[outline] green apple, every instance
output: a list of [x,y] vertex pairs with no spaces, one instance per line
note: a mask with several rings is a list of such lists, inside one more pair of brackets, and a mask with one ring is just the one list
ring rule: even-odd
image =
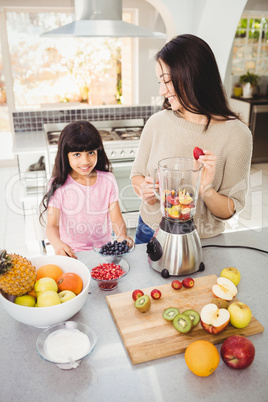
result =
[[38,293],[37,298],[37,307],[46,307],[61,304],[61,301],[59,295],[56,291],[52,290],[46,290],[48,291],[40,292]]
[[14,303],[16,303],[16,304],[28,307],[34,307],[36,302],[36,300],[34,296],[28,295],[22,295],[24,296],[20,296],[16,297]]
[[237,286],[239,284],[241,277],[240,272],[237,268],[231,267],[227,267],[229,268],[224,268],[221,272],[220,276],[223,277],[224,277],[230,280]]
[[42,292],[50,290],[57,292],[58,290],[58,286],[55,280],[51,278],[47,277],[43,277],[45,278],[41,278],[35,282],[34,288],[36,293]]
[[60,298],[61,302],[62,303],[66,302],[74,298],[75,296],[76,298],[76,294],[73,292],[69,290],[65,290],[58,293],[58,294]]
[[250,323],[252,315],[251,309],[244,303],[239,301],[238,302],[234,302],[229,306],[228,310],[230,314],[230,323],[236,328],[244,328]]

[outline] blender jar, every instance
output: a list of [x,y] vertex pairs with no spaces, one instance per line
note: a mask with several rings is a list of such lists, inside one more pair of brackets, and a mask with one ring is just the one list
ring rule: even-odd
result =
[[160,201],[161,211],[162,215],[166,218],[173,221],[184,222],[192,219],[195,213],[198,196],[203,165],[194,159],[188,158],[167,158],[159,161],[157,170],[159,186],[159,195],[155,190],[155,194]]

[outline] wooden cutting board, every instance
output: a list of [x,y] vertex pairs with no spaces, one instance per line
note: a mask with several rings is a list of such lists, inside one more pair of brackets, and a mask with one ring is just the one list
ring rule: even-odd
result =
[[189,289],[182,288],[179,290],[175,290],[168,284],[142,289],[144,293],[150,295],[152,289],[156,288],[160,290],[162,294],[161,299],[157,300],[151,299],[151,307],[149,311],[145,313],[139,312],[135,307],[132,298],[132,291],[108,296],[106,296],[106,300],[112,315],[120,333],[126,349],[133,364],[141,363],[177,354],[184,352],[188,345],[195,340],[207,340],[215,344],[222,342],[231,335],[237,334],[248,336],[263,332],[264,328],[253,316],[250,323],[245,329],[236,329],[229,324],[227,328],[222,332],[216,335],[210,334],[202,328],[200,323],[188,334],[182,334],[175,330],[171,322],[167,322],[162,316],[163,311],[169,307],[176,307],[182,312],[188,309],[194,309],[200,313],[203,306],[211,301],[213,297],[211,290],[212,286],[216,283],[216,275],[203,276],[195,279],[195,284],[193,288]]

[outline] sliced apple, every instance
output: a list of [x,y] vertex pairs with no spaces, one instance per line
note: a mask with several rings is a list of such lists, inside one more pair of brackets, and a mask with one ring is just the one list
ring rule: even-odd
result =
[[217,280],[217,284],[213,285],[212,288],[212,292],[214,296],[225,300],[230,301],[237,295],[237,288],[232,281],[224,277],[218,277]]
[[222,332],[227,326],[229,322],[230,318],[230,314],[228,310],[223,308],[218,308],[216,304],[210,303],[203,307],[200,314],[201,322],[202,327],[208,332],[214,334],[216,334]]

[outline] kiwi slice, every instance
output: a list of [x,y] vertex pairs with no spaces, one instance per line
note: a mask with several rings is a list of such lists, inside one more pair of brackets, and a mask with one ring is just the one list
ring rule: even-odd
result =
[[193,326],[194,328],[200,321],[200,315],[197,311],[189,309],[189,310],[184,311],[183,314],[187,315],[192,320]]
[[180,332],[185,334],[191,331],[191,330],[193,326],[192,319],[191,321],[190,317],[183,313],[175,316],[173,320],[173,325],[176,330]]
[[174,317],[180,313],[178,308],[172,307],[168,307],[170,308],[165,309],[162,316],[163,316],[164,319],[168,321],[173,321]]
[[135,302],[135,306],[141,313],[146,312],[150,309],[151,305],[151,301],[149,296],[147,295],[141,295]]
[[216,304],[218,308],[223,308],[228,309],[229,305],[228,301],[218,298],[213,298],[211,301],[211,303]]

